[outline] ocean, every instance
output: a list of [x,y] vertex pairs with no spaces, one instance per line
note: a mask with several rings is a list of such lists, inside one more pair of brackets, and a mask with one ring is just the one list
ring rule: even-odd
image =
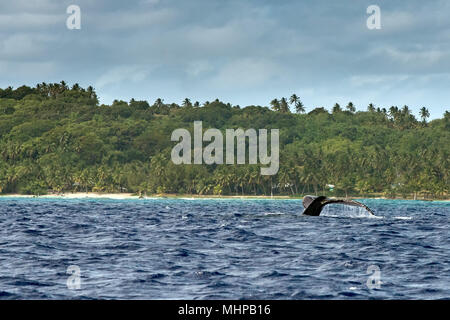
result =
[[325,209],[320,217],[302,216],[302,200],[180,199],[156,199],[134,200],[21,198],[1,197],[0,205],[0,299],[450,299],[450,202],[438,202],[362,199],[376,214],[372,217],[362,209],[336,205]]

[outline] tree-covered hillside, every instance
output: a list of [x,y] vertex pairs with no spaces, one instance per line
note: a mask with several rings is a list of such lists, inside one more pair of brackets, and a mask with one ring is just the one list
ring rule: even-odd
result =
[[[305,108],[297,95],[268,102],[271,107],[251,106],[243,108],[218,101],[201,103],[185,100],[178,104],[167,104],[161,98],[150,104],[145,101],[116,101],[111,105],[99,105],[97,95],[92,87],[84,89],[76,84],[69,88],[65,82],[57,84],[42,83],[33,88],[27,87],[0,89],[0,192],[6,193],[38,194],[73,191],[170,193],[227,195],[242,194],[254,195],[322,193],[337,195],[364,195],[378,193],[388,196],[409,195],[444,197],[449,192],[450,114],[447,110],[442,118],[426,123],[429,114],[427,108],[422,108],[418,121],[408,107],[374,106],[370,104],[365,112],[356,112],[352,102],[343,108],[337,104],[328,111],[324,108],[316,108],[305,114]],[[280,169],[276,176],[261,176],[258,165],[175,165],[170,160],[170,152],[176,143],[170,141],[172,131],[178,128],[192,129],[195,120],[203,121],[203,129],[216,128],[223,130],[230,128],[280,129]],[[334,185],[334,191],[328,191],[327,185]],[[290,113],[291,108],[299,113]]]

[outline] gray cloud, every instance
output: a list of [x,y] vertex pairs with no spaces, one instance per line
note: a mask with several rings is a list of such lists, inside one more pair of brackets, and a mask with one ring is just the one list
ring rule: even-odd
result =
[[433,118],[440,116],[447,108],[450,95],[446,89],[450,83],[450,21],[447,15],[450,10],[450,3],[446,0],[397,2],[385,0],[377,1],[382,13],[382,30],[370,30],[366,29],[366,9],[373,1],[334,1],[204,0],[143,0],[121,1],[117,0],[77,1],[82,13],[82,30],[69,30],[65,27],[66,9],[74,1],[40,0],[19,0],[0,4],[0,72],[6,76],[0,78],[1,86],[65,80],[86,85],[94,84],[103,100],[108,103],[115,98],[128,99],[132,97],[153,100],[160,96],[167,101],[180,101],[186,96],[200,101],[218,98],[240,105],[255,104],[267,105],[272,98],[289,95],[294,92],[300,95],[307,107],[330,106],[335,102],[346,103],[351,100],[361,109],[371,102],[381,106],[409,104],[416,111],[424,105],[430,107]]

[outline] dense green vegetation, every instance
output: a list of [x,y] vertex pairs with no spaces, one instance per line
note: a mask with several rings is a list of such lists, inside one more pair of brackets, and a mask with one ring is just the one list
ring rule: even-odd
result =
[[[70,88],[62,81],[58,84],[40,84],[33,88],[27,87],[0,89],[0,192],[7,193],[39,194],[70,191],[167,193],[233,195],[238,194],[254,195],[322,193],[337,195],[365,195],[378,193],[388,196],[417,194],[421,196],[444,197],[449,191],[450,112],[446,111],[444,117],[427,123],[428,109],[422,108],[418,121],[407,106],[378,108],[371,104],[365,112],[357,112],[351,102],[343,109],[337,104],[331,108],[331,113],[324,108],[316,108],[304,115],[305,108],[297,95],[270,101],[271,108],[258,106],[239,107],[217,101],[202,104],[185,99],[181,104],[167,104],[160,98],[151,105],[145,101],[116,101],[110,106],[100,104],[93,87],[84,89],[76,84]],[[170,141],[171,132],[178,127],[192,130],[194,120],[203,120],[203,130],[211,127],[223,130],[227,128],[280,128],[280,170],[276,176],[261,176],[258,165],[174,165],[170,160],[170,151],[176,143]],[[333,192],[327,189],[328,183],[335,186]],[[289,104],[297,113],[291,114]]]

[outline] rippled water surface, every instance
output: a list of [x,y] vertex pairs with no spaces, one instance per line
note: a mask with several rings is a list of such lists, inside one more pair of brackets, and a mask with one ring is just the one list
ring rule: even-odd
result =
[[[192,200],[186,199],[104,200],[30,199],[0,198],[0,298],[7,299],[217,299],[450,299],[450,204],[445,202],[366,200],[362,201],[375,211],[376,217],[370,217],[358,208],[346,209],[341,206],[330,207],[319,217],[302,216],[301,200]],[[66,270],[71,264],[80,268],[80,290],[72,290],[67,287],[76,284]],[[378,267],[380,283],[376,280]]]

